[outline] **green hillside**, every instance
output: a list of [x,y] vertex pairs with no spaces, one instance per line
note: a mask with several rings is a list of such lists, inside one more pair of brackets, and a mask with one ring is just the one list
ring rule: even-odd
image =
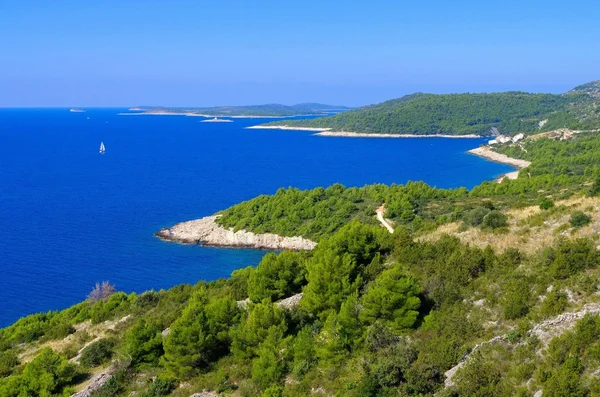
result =
[[368,133],[413,134],[425,135],[434,134],[465,135],[470,134],[489,135],[492,126],[505,134],[546,131],[564,127],[574,129],[587,129],[600,127],[600,108],[597,104],[600,82],[590,82],[562,95],[513,92],[482,94],[445,94],[441,95],[418,93],[391,100],[378,104],[363,107],[332,116],[308,120],[278,121],[267,124],[289,126],[330,128],[336,131]]
[[[498,151],[533,162],[514,180],[487,182],[472,189],[436,189],[419,182],[402,185],[374,185],[350,189],[339,185],[306,191],[286,189],[239,204],[223,211],[222,224],[261,232],[270,231],[288,235],[304,234],[320,241],[311,252],[267,253],[257,267],[235,270],[230,278],[138,294],[115,292],[108,283],[97,288],[87,300],[68,309],[27,316],[0,331],[0,396],[66,396],[85,387],[94,376],[109,380],[91,396],[186,396],[203,391],[235,396],[304,396],[308,395],[379,396],[529,396],[541,390],[547,396],[588,396],[599,395],[600,303],[598,296],[600,273],[600,134],[580,133],[566,140],[534,139],[498,146]],[[378,224],[373,210],[383,203],[397,230],[392,234]]]

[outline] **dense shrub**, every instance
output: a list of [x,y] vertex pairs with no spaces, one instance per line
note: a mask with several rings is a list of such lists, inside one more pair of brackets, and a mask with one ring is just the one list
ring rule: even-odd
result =
[[422,291],[416,280],[406,275],[404,271],[399,267],[395,267],[383,272],[371,285],[364,295],[362,301],[363,309],[360,313],[360,318],[368,324],[372,324],[377,320],[384,321],[386,325],[399,330],[412,327],[416,321],[421,301],[417,295]]
[[494,229],[507,226],[507,216],[500,211],[494,210],[485,215],[482,221],[482,227]]
[[76,374],[76,370],[74,365],[68,362],[68,360],[49,348],[43,348],[32,361],[25,365],[22,373],[5,378],[0,378],[0,396],[5,397],[38,396],[71,395],[69,388]]
[[581,211],[575,211],[571,216],[569,221],[572,227],[577,228],[583,227],[591,222],[591,217]]
[[164,354],[163,347],[162,327],[160,323],[147,321],[141,318],[127,333],[125,337],[126,348],[128,353],[132,360],[132,364],[136,366],[143,364],[157,364],[160,357]]
[[545,197],[540,200],[539,208],[543,210],[547,210],[553,208],[555,204],[554,203],[551,199]]
[[102,364],[107,361],[112,357],[113,351],[112,351],[114,344],[113,342],[107,339],[101,339],[97,341],[92,343],[83,349],[79,360],[81,364],[87,367],[94,367]]
[[576,239],[574,240],[563,240],[559,242],[555,250],[550,250],[550,274],[553,278],[562,279],[568,278],[578,272],[587,268],[593,268],[597,266],[599,258],[598,253],[593,242],[587,239]]
[[568,303],[568,298],[565,292],[553,290],[547,294],[546,298],[543,302],[541,309],[541,314],[547,317],[558,315],[564,311]]
[[166,380],[158,377],[151,382],[149,387],[147,391],[142,394],[141,397],[161,397],[170,395],[173,390],[175,389],[176,385],[173,380]]
[[5,377],[10,375],[15,367],[19,364],[18,355],[12,350],[8,350],[0,353],[0,378]]
[[482,224],[484,217],[492,211],[490,209],[483,207],[475,207],[464,215],[463,219],[466,224],[470,226],[478,226]]
[[305,283],[305,276],[304,255],[301,253],[287,251],[277,255],[273,253],[265,255],[255,270],[250,273],[248,280],[248,294],[250,299],[254,302],[260,302],[264,299],[268,299],[274,301],[284,298],[300,291],[301,286]]
[[531,293],[529,281],[523,278],[518,278],[511,281],[505,286],[503,296],[501,301],[504,317],[510,320],[519,318],[525,316],[529,311],[531,304]]

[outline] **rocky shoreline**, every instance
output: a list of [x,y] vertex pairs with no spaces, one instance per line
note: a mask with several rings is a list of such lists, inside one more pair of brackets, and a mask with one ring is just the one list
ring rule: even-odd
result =
[[299,236],[293,237],[285,237],[270,233],[257,234],[243,230],[234,231],[233,228],[226,229],[218,224],[216,220],[219,215],[214,215],[198,219],[179,223],[169,228],[164,228],[154,234],[163,240],[185,244],[200,244],[208,246],[263,249],[274,250],[312,250],[317,244],[312,241]]

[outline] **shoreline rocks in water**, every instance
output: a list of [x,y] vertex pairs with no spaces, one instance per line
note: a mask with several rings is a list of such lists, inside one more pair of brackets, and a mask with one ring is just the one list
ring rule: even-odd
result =
[[195,220],[179,223],[170,228],[164,228],[154,234],[163,240],[185,244],[200,244],[210,246],[263,249],[276,250],[312,250],[317,244],[312,241],[299,236],[293,237],[285,237],[270,233],[257,234],[243,230],[234,231],[233,228],[227,229],[216,223],[216,220],[219,215],[214,215]]

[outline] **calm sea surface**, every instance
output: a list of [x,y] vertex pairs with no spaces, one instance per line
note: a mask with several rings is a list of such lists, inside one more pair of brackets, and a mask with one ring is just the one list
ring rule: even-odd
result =
[[[120,290],[139,292],[228,276],[234,269],[257,264],[264,252],[256,251],[185,246],[162,242],[153,236],[153,232],[177,222],[202,217],[257,195],[274,193],[279,187],[295,186],[306,189],[338,182],[348,186],[360,186],[371,183],[403,183],[409,180],[422,180],[439,187],[472,186],[512,169],[508,166],[492,163],[464,153],[484,141],[477,139],[356,139],[315,137],[310,132],[243,129],[266,120],[238,119],[231,123],[200,123],[201,118],[178,116],[118,116],[122,109],[90,109],[83,113],[70,113],[68,109],[0,109],[0,326],[6,326],[25,314],[63,308],[83,300],[96,281],[109,280]],[[106,154],[100,155],[98,150],[101,140],[106,144]]]

